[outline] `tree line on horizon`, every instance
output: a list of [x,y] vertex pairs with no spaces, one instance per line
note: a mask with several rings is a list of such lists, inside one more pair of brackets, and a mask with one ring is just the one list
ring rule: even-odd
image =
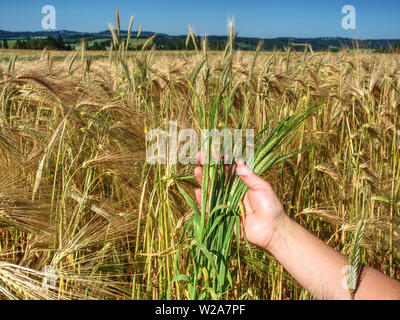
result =
[[[0,49],[38,50],[46,49],[68,51],[75,50],[75,43],[72,43],[70,38],[68,42],[60,35],[55,38],[51,36],[44,38],[35,38],[19,39],[15,41],[14,45],[9,44],[7,39],[0,40]],[[153,40],[153,44],[160,50],[196,50],[193,42],[186,43],[186,36],[162,36],[157,37]],[[262,49],[267,51],[274,50],[281,50],[290,47],[297,52],[305,49],[300,43],[291,43],[285,38],[277,39],[270,39],[262,44]],[[104,40],[92,41],[90,45],[86,38],[80,40],[84,45],[86,50],[104,51],[109,50],[111,40]],[[343,46],[347,47],[345,42],[342,46],[325,43],[320,39],[314,39],[314,43],[306,43],[306,45],[311,45],[314,51],[339,51]],[[252,51],[256,49],[259,40],[254,38],[239,38],[235,44],[235,49]],[[220,51],[225,49],[226,45],[226,37],[222,36],[213,36],[208,39],[207,48],[213,51]],[[383,53],[396,53],[400,52],[400,43],[390,45],[386,48],[378,48],[372,49],[376,52]],[[141,50],[142,44],[139,43],[135,45],[130,44],[127,50]],[[201,48],[201,39],[196,37],[197,48]],[[348,45],[349,49],[352,46]]]
[[0,48],[7,49],[32,50],[42,50],[46,48],[51,50],[55,50],[70,51],[75,49],[71,45],[66,43],[62,36],[55,38],[49,36],[46,38],[29,38],[25,40],[21,39],[16,40],[13,46],[9,45],[7,40],[4,39]]

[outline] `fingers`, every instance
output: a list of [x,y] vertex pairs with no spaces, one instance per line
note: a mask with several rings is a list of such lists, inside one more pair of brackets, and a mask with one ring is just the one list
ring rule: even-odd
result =
[[[220,155],[218,160],[218,156],[215,153],[211,151],[210,153],[211,159],[207,159],[206,154],[204,151],[199,151],[197,154],[197,161],[202,165],[204,165],[207,160],[209,164],[211,162],[215,164],[220,163],[222,159],[222,156]],[[226,157],[225,155],[225,163],[229,163],[230,157],[228,154]]]
[[[195,168],[194,173],[196,179],[201,186],[202,177],[202,173],[203,171],[201,166],[199,166]],[[197,153],[197,159],[200,164],[203,165],[205,161],[205,152],[203,151],[201,151]],[[228,176],[229,170],[229,165],[226,165],[225,168],[225,172],[226,176]]]
[[[256,175],[254,173],[251,169],[247,167],[242,159],[240,159],[233,165],[232,176],[236,170],[236,173],[250,189],[257,189],[266,187],[267,183],[260,178]],[[197,166],[194,171],[194,174],[198,183],[201,185],[202,181],[202,176],[203,170],[201,166]],[[205,159],[205,151],[201,151],[197,153],[197,161],[204,165]],[[229,175],[230,166],[226,164],[225,169],[225,174],[228,179]]]
[[201,189],[195,189],[195,193],[196,199],[200,206],[201,204]]
[[248,167],[247,167],[242,159],[240,159],[236,161],[237,168],[236,166],[236,172],[237,174],[240,178],[250,189],[256,191],[254,190],[264,189],[268,187],[267,183],[259,177]]
[[203,165],[205,161],[206,156],[204,151],[199,151],[197,154],[197,161],[201,164]]
[[203,170],[202,167],[196,167],[194,170],[194,174],[198,183],[201,185],[202,181],[202,174]]

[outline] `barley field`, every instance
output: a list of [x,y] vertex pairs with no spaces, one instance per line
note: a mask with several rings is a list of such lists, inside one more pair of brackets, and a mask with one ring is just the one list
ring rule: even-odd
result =
[[[272,184],[290,217],[338,251],[350,257],[353,265],[367,264],[400,281],[400,60],[398,54],[377,54],[356,50],[343,50],[338,53],[314,52],[308,46],[304,51],[264,52],[245,52],[234,50],[234,33],[232,29],[225,52],[208,51],[206,39],[196,45],[196,50],[173,52],[156,51],[149,40],[141,52],[125,51],[125,42],[114,33],[114,49],[108,52],[0,51],[0,299],[199,299],[308,300],[314,298],[295,281],[271,255],[233,236],[234,217],[222,223],[218,218],[213,221],[195,207],[194,189],[199,186],[193,176],[194,165],[150,164],[146,162],[146,135],[153,127],[168,131],[168,121],[177,121],[179,128],[249,128],[272,135],[285,127],[280,143],[273,146],[274,155],[281,154],[263,170],[263,177]],[[201,216],[207,235],[224,242],[220,248],[201,235],[194,218]]]

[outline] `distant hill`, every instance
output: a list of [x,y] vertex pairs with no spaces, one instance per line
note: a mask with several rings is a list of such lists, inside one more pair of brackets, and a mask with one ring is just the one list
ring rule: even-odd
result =
[[[111,35],[110,30],[106,30],[101,32],[93,34],[93,33],[89,35],[92,35],[107,36],[111,37]],[[156,33],[154,32],[148,31],[142,31],[141,33],[141,37],[149,37]],[[128,32],[129,31],[121,30],[120,32],[122,36],[127,36]],[[137,35],[137,31],[132,31],[131,35],[133,36],[131,37],[136,37]],[[161,33],[157,33],[160,36],[167,36],[167,34]]]
[[[108,30],[96,33],[80,32],[71,31],[65,30],[47,31],[27,32],[12,32],[8,31],[0,30],[0,40],[7,39],[11,40],[16,39],[22,39],[40,37],[46,37],[50,36],[55,37],[61,36],[66,39],[70,38],[74,38],[78,36],[82,37],[86,36],[93,37],[111,37],[111,32]],[[154,34],[154,32],[146,31],[142,31],[140,36],[146,37],[150,36]],[[121,35],[125,37],[128,33],[128,31],[121,30]],[[132,36],[136,36],[138,32],[132,32]],[[161,35],[167,35],[165,34],[158,34]]]
[[[327,50],[336,51],[345,48],[355,48],[372,49],[385,50],[394,46],[400,46],[400,39],[365,40],[356,40],[348,38],[333,37],[305,38],[281,37],[269,39],[263,39],[247,37],[238,37],[235,41],[235,48],[243,50],[255,50],[260,40],[263,40],[262,50],[281,50],[287,47],[291,47],[296,50],[304,50],[305,45],[311,45],[312,49],[316,51]],[[185,44],[186,36],[158,36],[155,41],[161,48],[168,49],[173,43],[176,47],[177,44],[184,48]],[[229,37],[225,36],[208,36],[208,43],[211,49],[221,49],[221,46],[224,46]]]
[[57,37],[60,35],[64,37],[64,38],[68,38],[81,35],[88,35],[89,33],[76,32],[72,31],[65,30],[53,31],[48,31],[26,32],[12,32],[1,30],[0,31],[0,39],[25,39],[29,37],[31,38],[38,37],[46,37],[48,36]]
[[[371,49],[380,49],[385,50],[392,46],[400,46],[400,39],[362,40],[356,40],[348,38],[332,37],[306,38],[280,37],[271,39],[264,39],[263,50],[271,50],[275,49],[280,50],[291,45],[294,49],[303,50],[305,44],[312,46],[313,50],[339,50],[346,47],[351,48],[355,47]],[[46,37],[50,36],[55,38],[61,36],[65,39],[70,39],[70,43],[74,43],[79,39],[83,37],[91,40],[111,38],[111,32],[107,30],[96,33],[78,32],[65,30],[49,31],[25,32],[13,32],[0,30],[0,40],[6,39],[11,40]],[[185,43],[186,35],[175,36],[162,33],[158,33],[158,35],[154,42],[160,49],[168,50],[183,49],[186,47]],[[243,50],[254,50],[260,40],[259,38],[245,37],[237,37],[235,44],[235,48]],[[208,36],[208,42],[211,50],[215,50],[222,49],[229,38],[226,36]],[[154,32],[148,31],[141,31],[141,37],[146,38],[154,34]],[[128,31],[121,31],[121,35],[126,37]],[[138,32],[132,32],[132,37],[136,37]]]

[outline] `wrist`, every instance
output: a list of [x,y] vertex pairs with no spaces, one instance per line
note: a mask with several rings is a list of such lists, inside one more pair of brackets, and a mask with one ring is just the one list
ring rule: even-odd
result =
[[283,213],[275,220],[274,227],[270,230],[269,235],[262,246],[263,249],[273,254],[279,250],[279,246],[280,248],[288,235],[288,231],[290,224],[294,222],[289,218],[285,212],[281,212]]

